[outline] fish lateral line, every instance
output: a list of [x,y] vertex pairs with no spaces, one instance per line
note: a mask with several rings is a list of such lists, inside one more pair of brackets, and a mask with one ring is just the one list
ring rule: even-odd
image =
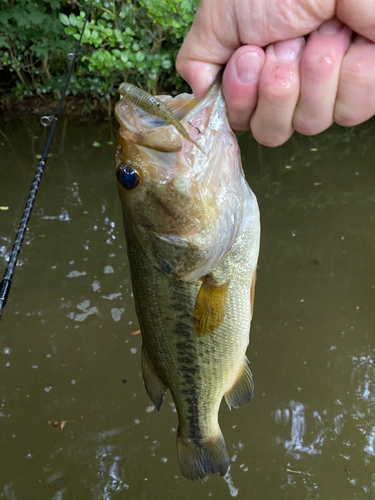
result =
[[118,90],[122,97],[131,102],[144,111],[160,118],[164,120],[171,125],[173,125],[180,134],[194,145],[204,154],[206,154],[199,144],[191,139],[189,134],[185,128],[177,118],[172,110],[163,102],[156,97],[150,94],[144,90],[130,83],[123,82],[120,85]]

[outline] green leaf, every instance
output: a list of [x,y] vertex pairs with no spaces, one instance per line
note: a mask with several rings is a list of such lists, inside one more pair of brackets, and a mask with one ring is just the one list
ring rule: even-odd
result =
[[164,69],[170,69],[172,66],[172,62],[169,60],[164,60],[161,65]]
[[0,36],[0,47],[10,48],[8,47],[10,47],[7,41],[5,36]]
[[101,147],[101,146],[100,142],[96,141],[94,141],[93,144],[94,147]]
[[62,13],[60,13],[59,16],[59,18],[62,24],[66,25],[64,26],[69,26],[70,24],[68,16]]
[[69,26],[64,29],[64,30],[67,35],[75,34],[77,31],[74,27],[70,26]]
[[48,17],[44,14],[40,12],[33,12],[29,14],[28,19],[35,25],[39,25],[43,23],[46,19]]
[[77,26],[77,20],[76,16],[72,13],[69,15],[69,19],[70,25],[75,26]]
[[138,52],[137,52],[136,56],[136,60],[139,62],[143,61],[145,58],[145,53],[141,51],[140,51]]

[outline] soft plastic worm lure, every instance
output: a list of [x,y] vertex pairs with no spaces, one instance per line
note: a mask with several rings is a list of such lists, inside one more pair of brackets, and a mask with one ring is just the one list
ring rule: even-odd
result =
[[119,87],[119,93],[125,98],[143,110],[164,120],[168,123],[174,126],[181,135],[195,145],[200,151],[204,152],[200,146],[194,141],[190,137],[188,133],[181,123],[174,114],[172,110],[163,102],[133,84],[124,82]]

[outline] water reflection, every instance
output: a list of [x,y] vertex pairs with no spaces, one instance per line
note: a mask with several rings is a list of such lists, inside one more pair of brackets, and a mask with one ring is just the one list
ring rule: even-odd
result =
[[303,404],[295,401],[290,401],[289,408],[279,409],[275,412],[275,422],[279,424],[290,425],[290,439],[288,440],[278,437],[276,441],[279,444],[283,444],[287,452],[294,458],[298,460],[302,458],[302,454],[305,453],[312,455],[320,454],[324,443],[325,431],[322,418],[317,411],[312,411],[313,423],[313,432],[314,436],[312,442],[308,444],[304,443],[304,437],[306,433],[306,429],[305,408]]

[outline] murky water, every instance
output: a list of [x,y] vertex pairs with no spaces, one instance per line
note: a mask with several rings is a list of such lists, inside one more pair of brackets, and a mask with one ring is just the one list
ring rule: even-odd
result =
[[[252,405],[230,412],[224,404],[219,417],[232,461],[227,478],[213,477],[193,484],[182,478],[177,465],[175,439],[177,420],[170,395],[159,414],[152,406],[143,387],[140,363],[140,337],[133,304],[113,162],[111,126],[68,122],[60,123],[34,210],[9,299],[0,326],[0,498],[8,500],[137,499],[253,499],[370,499],[375,493],[375,121],[348,131],[337,127],[315,138],[296,137],[275,151],[260,147],[246,135],[240,136],[245,172],[261,206],[262,238],[251,340],[249,351],[257,392]],[[37,119],[18,122],[3,120],[0,127],[0,207],[0,234],[0,264],[4,267],[37,161],[35,155],[42,151],[43,130]]]

